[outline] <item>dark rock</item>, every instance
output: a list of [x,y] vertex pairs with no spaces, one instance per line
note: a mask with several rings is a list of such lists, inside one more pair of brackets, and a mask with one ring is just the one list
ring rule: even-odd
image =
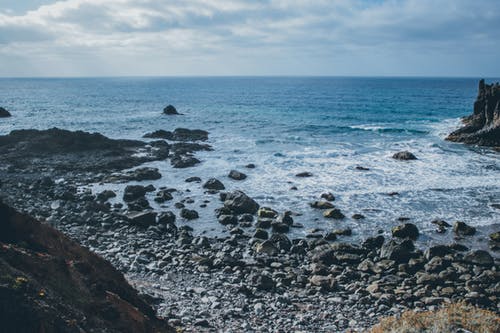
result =
[[343,228],[345,229],[336,229],[331,232],[339,236],[351,236],[352,234],[352,229],[348,228]]
[[177,155],[171,158],[171,164],[173,168],[185,168],[192,167],[202,162],[196,158],[192,156],[184,155]]
[[218,218],[219,223],[220,223],[223,225],[234,225],[238,224],[238,218],[234,215],[220,215]]
[[335,252],[331,247],[330,245],[323,245],[315,248],[313,252],[311,260],[312,260],[312,262],[320,263],[324,265],[329,266],[337,262],[337,260],[335,256]]
[[236,180],[243,180],[247,178],[247,174],[246,176],[245,174],[235,170],[231,170],[228,176],[230,178]]
[[364,171],[368,171],[371,169],[361,166],[356,166],[355,170],[356,169],[357,170]]
[[320,287],[322,289],[327,291],[331,291],[336,289],[336,280],[331,275],[327,276],[319,275],[314,275],[309,278],[309,282],[314,286]]
[[0,107],[0,118],[4,118],[11,117],[11,113],[4,108],[2,107]]
[[335,197],[332,193],[328,192],[329,193],[323,193],[321,194],[321,198],[326,200],[329,201],[335,201]]
[[399,243],[394,240],[391,240],[383,245],[381,248],[380,256],[381,258],[393,260],[399,263],[403,263],[407,262],[412,257],[414,249],[414,245],[411,240],[407,239]]
[[174,224],[175,224],[176,217],[174,213],[170,211],[166,211],[159,214],[158,219],[158,223],[163,225]]
[[482,79],[479,83],[479,92],[476,100],[474,104],[473,114],[463,119],[465,126],[451,133],[446,139],[452,141],[485,146],[500,146],[500,86],[498,83],[489,85]]
[[500,231],[492,233],[489,236],[489,237],[492,242],[499,242],[500,244]]
[[269,291],[273,290],[275,288],[276,284],[272,278],[267,275],[259,275],[256,279],[255,285],[258,290]]
[[245,213],[254,214],[259,210],[259,205],[253,199],[249,197],[244,193],[240,191],[235,191],[228,194],[224,203],[224,206],[228,208],[237,214],[243,214]]
[[471,226],[470,226],[463,222],[458,221],[454,223],[453,227],[453,231],[454,231],[456,235],[461,236],[470,236],[475,234],[477,229]]
[[189,183],[194,182],[200,183],[202,181],[201,178],[197,177],[190,177],[186,179],[185,182]]
[[273,221],[271,224],[271,225],[273,232],[278,233],[288,233],[290,228],[288,224],[282,223],[277,221]]
[[189,141],[204,141],[208,140],[208,132],[203,130],[197,129],[192,130],[184,128],[176,128],[172,133],[171,137],[166,139],[168,139],[172,141],[182,141],[184,142]]
[[156,180],[161,178],[162,177],[157,168],[143,167],[144,168],[139,168],[132,171],[126,174],[127,176],[127,180],[132,181],[133,181]]
[[338,219],[342,219],[346,216],[340,211],[340,209],[335,208],[333,209],[326,209],[328,210],[324,211],[323,216],[327,218]]
[[138,185],[127,185],[124,191],[123,200],[126,202],[131,202],[136,200],[144,196],[147,192],[146,188],[144,186]]
[[145,134],[143,137],[146,138],[150,138],[163,139],[172,140],[173,135],[172,132],[163,130],[158,130],[153,132]]
[[419,231],[417,227],[414,224],[410,223],[407,223],[397,226],[392,229],[392,233],[393,237],[404,238],[409,238],[415,240],[417,239],[419,235]]
[[273,219],[278,217],[278,212],[268,207],[262,207],[258,210],[257,215],[260,218],[268,218]]
[[362,244],[363,247],[370,250],[377,249],[381,248],[384,243],[385,239],[382,235],[381,235],[374,237],[370,237],[365,240]]
[[258,228],[257,228],[253,236],[253,238],[264,240],[267,240],[269,237],[268,232],[262,229]]
[[203,184],[203,188],[211,190],[217,190],[217,191],[226,189],[222,182],[214,178],[211,178],[204,183],[206,184]]
[[487,251],[481,250],[475,250],[477,251],[472,251],[468,253],[464,256],[464,261],[475,265],[491,267],[494,263],[494,259],[493,258]]
[[315,201],[310,204],[310,205],[312,208],[321,209],[331,209],[335,207],[334,205],[327,201]]
[[255,249],[256,253],[263,254],[265,254],[269,256],[276,256],[279,252],[279,250],[276,245],[272,242],[268,240],[258,244],[257,245]]
[[84,331],[91,332],[135,332],[139,333],[164,332],[175,332],[165,321],[157,319],[154,311],[125,280],[124,276],[109,263],[97,255],[92,253],[49,226],[19,213],[0,203],[0,268],[2,281],[0,285],[0,314],[1,332],[56,332],[67,333]]
[[417,159],[415,155],[410,152],[406,151],[402,151],[397,153],[396,152],[393,156],[392,155],[393,159],[402,160],[415,160]]
[[193,220],[199,218],[199,215],[197,211],[184,208],[182,210],[181,208],[180,215],[181,217],[187,220]]
[[285,211],[285,212],[277,217],[277,221],[281,223],[285,224],[289,226],[292,226],[294,222],[292,216],[291,217],[292,213],[291,211]]
[[292,243],[288,237],[282,234],[273,234],[269,240],[271,242],[280,250],[287,252],[291,249],[292,245]]
[[147,199],[145,197],[141,197],[137,199],[136,200],[127,202],[127,204],[129,211],[138,211],[138,212],[142,211],[146,209],[150,209],[151,208],[149,203]]
[[171,193],[167,190],[160,190],[156,195],[156,196],[154,199],[154,201],[159,203],[163,203],[170,200],[173,200],[173,197]]
[[350,217],[353,219],[359,220],[360,219],[364,219],[365,217],[364,215],[360,214],[354,214]]
[[296,174],[296,177],[302,178],[311,177],[313,176],[313,174],[309,172],[303,172]]
[[163,109],[163,113],[167,115],[177,115],[179,114],[175,107],[173,105],[169,105]]
[[324,237],[325,240],[330,241],[335,241],[337,238],[337,234],[333,232],[328,232],[330,233],[327,233]]
[[256,228],[267,229],[269,229],[271,226],[272,219],[258,219],[256,224]]
[[436,246],[432,246],[425,250],[424,255],[427,260],[429,260],[433,258],[434,257],[443,257],[449,254],[455,253],[454,252],[454,251],[450,246],[444,245],[434,245]]
[[249,169],[253,169],[256,168],[256,165],[252,163],[248,164],[245,166],[245,167]]
[[110,190],[105,190],[101,192],[97,195],[97,200],[104,202],[110,199],[111,198],[116,197],[116,193],[114,191]]
[[132,224],[142,227],[146,228],[147,227],[156,224],[156,218],[157,214],[155,212],[149,211],[147,212],[133,212],[126,216]]

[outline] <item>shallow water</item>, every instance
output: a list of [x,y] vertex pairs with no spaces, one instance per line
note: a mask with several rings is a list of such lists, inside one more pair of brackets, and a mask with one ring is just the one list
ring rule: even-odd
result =
[[[162,172],[163,178],[152,184],[177,188],[181,191],[173,196],[177,199],[190,195],[196,202],[189,206],[198,210],[202,218],[190,223],[199,231],[217,235],[225,230],[214,219],[213,209],[221,205],[215,196],[205,196],[200,184],[188,184],[183,181],[190,176],[217,177],[230,189],[242,189],[261,204],[281,211],[289,209],[302,215],[294,218],[306,228],[293,230],[293,235],[304,235],[308,229],[319,227],[325,229],[351,227],[354,231],[354,239],[374,234],[380,229],[387,231],[401,216],[408,217],[427,233],[421,241],[452,236],[435,234],[431,221],[439,217],[449,222],[461,220],[481,228],[478,239],[499,226],[500,210],[491,207],[491,203],[500,203],[500,156],[491,150],[468,147],[442,140],[448,133],[459,125],[459,117],[470,113],[477,90],[477,79],[367,78],[236,78],[133,78],[101,79],[0,79],[0,104],[10,110],[15,117],[0,120],[0,134],[6,134],[13,129],[57,127],[76,130],[96,131],[114,138],[140,138],[147,132],[159,129],[172,130],[177,127],[200,128],[210,132],[210,142],[216,151],[197,154],[204,163],[194,168],[175,171],[168,162],[151,163]],[[335,203],[348,217],[357,212],[367,216],[364,220],[327,221],[319,211],[312,210],[307,204],[326,191],[334,193],[337,199]],[[419,157],[417,161],[405,162],[393,160],[390,155],[401,150],[409,150]],[[248,173],[248,178],[241,182],[229,180],[226,175],[232,168]],[[174,104],[183,116],[163,116],[160,111],[168,104]],[[309,171],[315,175],[310,178],[296,178],[295,173]],[[201,200],[211,199],[207,208],[200,209]],[[243,167],[254,162],[258,168],[249,171]],[[367,171],[355,170],[358,165],[371,169]],[[388,196],[388,192],[399,192],[397,196]],[[174,201],[161,209],[171,209]],[[111,185],[119,190],[125,185]],[[99,191],[103,187],[96,185],[94,190]],[[297,191],[289,190],[296,185]]]

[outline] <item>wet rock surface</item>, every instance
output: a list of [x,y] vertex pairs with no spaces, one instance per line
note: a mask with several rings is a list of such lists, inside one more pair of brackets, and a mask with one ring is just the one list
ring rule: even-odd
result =
[[478,95],[474,104],[473,113],[463,119],[464,126],[450,134],[446,139],[452,141],[485,146],[500,147],[500,87],[499,83],[491,84],[486,84],[484,79],[479,81]]
[[11,117],[11,113],[9,111],[2,107],[0,107],[0,118],[4,118]]
[[[431,309],[444,302],[464,301],[499,311],[499,262],[486,250],[469,250],[461,244],[432,244],[423,248],[416,245],[415,239],[422,238],[418,225],[407,223],[386,232],[387,237],[376,234],[357,244],[351,244],[348,237],[354,232],[345,223],[345,215],[330,202],[336,197],[329,192],[310,208],[324,214],[325,227],[308,230],[305,237],[293,239],[287,236],[290,229],[297,227],[291,212],[281,212],[269,207],[261,207],[257,201],[242,191],[224,192],[219,183],[212,180],[205,194],[207,200],[220,199],[220,206],[212,215],[227,232],[214,237],[194,233],[192,226],[199,222],[193,216],[204,213],[191,210],[192,197],[175,195],[174,207],[150,210],[146,194],[169,201],[170,190],[143,185],[128,185],[118,199],[124,199],[124,204],[108,202],[113,193],[77,191],[77,186],[96,178],[101,179],[111,176],[111,172],[99,171],[99,178],[88,173],[74,174],[62,182],[53,180],[64,174],[59,172],[27,178],[20,172],[7,173],[7,162],[0,161],[2,176],[2,196],[10,204],[53,225],[77,241],[108,260],[155,303],[155,309],[173,325],[192,332],[207,330],[258,331],[343,331],[370,327],[379,317],[400,313],[407,309]],[[201,187],[210,180],[212,175],[190,175],[187,185]],[[466,228],[459,224],[460,237],[468,238]],[[500,239],[493,233],[487,241],[493,245]],[[450,225],[439,222],[441,226],[453,234]],[[358,214],[356,222],[365,223]]]

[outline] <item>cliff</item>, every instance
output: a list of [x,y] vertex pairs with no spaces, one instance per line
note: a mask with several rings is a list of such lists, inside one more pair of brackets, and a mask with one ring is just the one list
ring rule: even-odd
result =
[[480,80],[479,85],[479,93],[475,102],[473,114],[463,119],[465,126],[451,133],[446,139],[452,141],[485,146],[500,147],[500,87],[499,83],[487,85],[484,80]]
[[0,202],[0,332],[145,332],[174,332],[163,320],[156,318],[154,310],[148,305],[126,281],[123,275],[115,269],[108,262],[79,245],[51,227],[20,213]]

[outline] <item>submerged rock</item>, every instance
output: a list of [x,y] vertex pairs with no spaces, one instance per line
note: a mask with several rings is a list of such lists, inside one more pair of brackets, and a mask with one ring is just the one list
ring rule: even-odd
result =
[[4,118],[11,117],[11,113],[4,108],[2,107],[0,107],[0,118]]
[[169,105],[163,109],[163,113],[167,115],[179,115],[178,111],[176,109],[173,105]]
[[393,159],[402,160],[417,160],[417,157],[412,153],[408,151],[400,151],[402,152],[395,153],[392,157]]
[[236,180],[243,180],[247,178],[247,175],[241,172],[235,170],[231,170],[228,176],[230,178]]
[[493,146],[500,147],[500,87],[499,83],[487,85],[483,79],[479,81],[478,95],[474,103],[473,114],[463,119],[464,127],[452,132],[446,139],[451,141],[486,146]]

